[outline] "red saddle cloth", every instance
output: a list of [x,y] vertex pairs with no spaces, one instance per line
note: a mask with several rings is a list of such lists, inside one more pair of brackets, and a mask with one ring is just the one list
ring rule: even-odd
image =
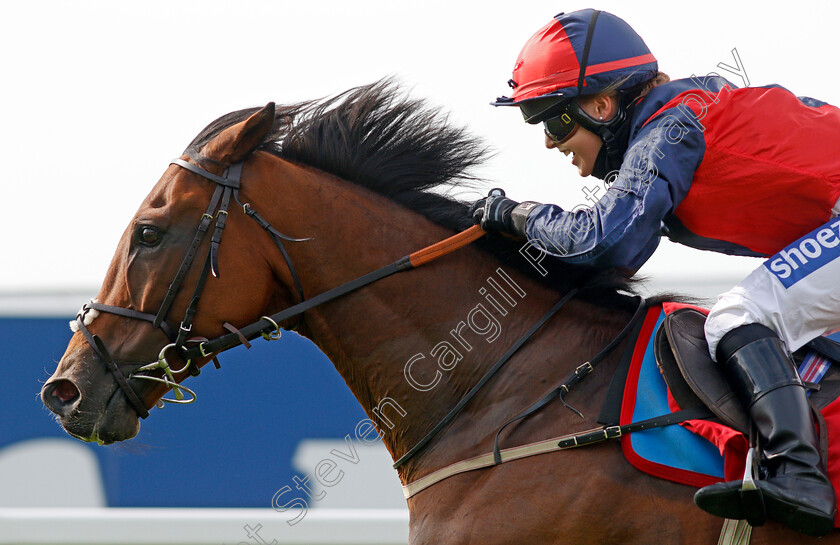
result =
[[[748,446],[747,438],[742,434],[725,425],[705,420],[691,420],[680,424],[685,428],[709,441],[717,448],[724,460],[724,481],[739,480],[743,477]],[[830,479],[840,498],[840,397],[821,410],[828,430],[828,453],[827,470]],[[691,307],[708,315],[708,310],[689,305],[673,303],[664,303],[663,310],[665,316],[680,308]],[[668,391],[668,405],[672,412],[681,409]],[[835,521],[835,528],[840,528],[840,512]]]

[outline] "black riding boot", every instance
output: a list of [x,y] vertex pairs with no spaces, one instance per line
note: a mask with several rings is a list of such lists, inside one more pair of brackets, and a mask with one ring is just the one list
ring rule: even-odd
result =
[[777,521],[797,531],[816,536],[828,534],[833,530],[836,507],[835,492],[822,466],[818,439],[804,387],[782,342],[772,330],[760,324],[750,324],[731,331],[724,336],[717,348],[717,361],[722,364],[734,391],[745,404],[758,432],[759,446],[763,455],[762,466],[768,478],[754,481],[759,490],[747,491],[741,489],[742,481],[715,484],[701,489],[693,496],[697,506],[713,515],[735,519],[747,519],[754,527],[769,519]]

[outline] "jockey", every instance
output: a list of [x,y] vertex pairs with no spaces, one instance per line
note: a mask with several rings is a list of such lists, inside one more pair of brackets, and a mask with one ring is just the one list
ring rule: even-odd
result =
[[495,106],[518,106],[528,124],[543,124],[546,147],[570,155],[581,176],[593,175],[608,182],[607,191],[593,207],[569,212],[556,205],[514,201],[494,192],[474,204],[470,212],[483,229],[523,236],[549,254],[572,263],[637,270],[654,252],[662,235],[695,248],[767,259],[737,287],[719,296],[708,317],[705,332],[711,353],[746,407],[758,431],[764,479],[756,481],[758,493],[743,493],[740,481],[706,486],[695,494],[696,505],[715,515],[760,523],[768,518],[814,536],[832,532],[836,509],[835,493],[824,469],[806,391],[789,354],[840,323],[840,290],[835,286],[840,270],[840,154],[835,149],[840,133],[840,109],[808,97],[798,97],[778,86],[738,88],[718,75],[669,81],[642,39],[620,17],[590,9],[556,16],[525,43],[513,69],[510,97],[497,98]]

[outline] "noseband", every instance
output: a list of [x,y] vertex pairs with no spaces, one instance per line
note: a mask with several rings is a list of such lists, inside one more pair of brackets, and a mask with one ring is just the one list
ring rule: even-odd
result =
[[[173,375],[186,371],[195,376],[200,373],[198,366],[192,364],[195,354],[185,358],[186,363],[179,369],[172,370],[165,355],[172,348],[182,355],[187,355],[187,344],[202,343],[206,338],[188,338],[200,298],[210,274],[219,278],[218,252],[228,213],[231,197],[242,207],[245,214],[254,220],[271,235],[278,247],[290,271],[300,302],[305,301],[302,285],[282,240],[297,242],[308,240],[289,237],[277,231],[248,203],[242,203],[239,198],[240,179],[243,166],[241,162],[227,167],[221,177],[182,159],[174,159],[171,163],[199,175],[217,185],[208,206],[200,221],[193,239],[167,292],[161,305],[155,314],[94,302],[84,305],[74,321],[96,355],[101,359],[112,373],[133,408],[141,418],[147,418],[149,412],[129,382],[131,378],[163,383],[174,391],[175,399],[162,398],[163,402],[188,403],[196,400],[195,392],[177,383]],[[91,310],[99,311],[148,322],[156,329],[160,329],[170,341],[161,351],[157,362],[142,365],[134,369],[127,379],[103,342],[97,335],[92,334],[85,323],[85,318]],[[192,297],[177,332],[166,320],[172,305],[179,292],[196,256],[198,250],[214,219],[215,223],[207,256]],[[272,323],[274,330],[270,332],[261,332],[265,338],[272,340],[279,338],[280,329],[276,322],[268,317],[263,317]],[[140,374],[157,369],[163,370],[163,377]],[[233,332],[239,333],[232,325],[226,323],[225,327]],[[199,356],[214,356],[200,349]],[[182,390],[191,395],[185,400]],[[218,367],[218,361],[213,357],[214,363]]]

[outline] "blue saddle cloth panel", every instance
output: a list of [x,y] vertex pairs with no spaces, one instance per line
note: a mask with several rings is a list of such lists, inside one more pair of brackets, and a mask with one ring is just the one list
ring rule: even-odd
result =
[[[630,434],[631,446],[637,455],[647,460],[666,466],[717,477],[724,479],[724,460],[717,448],[710,442],[679,425],[671,425]],[[667,386],[656,364],[653,347],[655,335],[651,335],[646,348],[639,375],[636,400],[633,415],[633,422],[639,421],[670,413],[667,397]],[[654,329],[655,334],[665,317],[664,311],[660,315]]]

